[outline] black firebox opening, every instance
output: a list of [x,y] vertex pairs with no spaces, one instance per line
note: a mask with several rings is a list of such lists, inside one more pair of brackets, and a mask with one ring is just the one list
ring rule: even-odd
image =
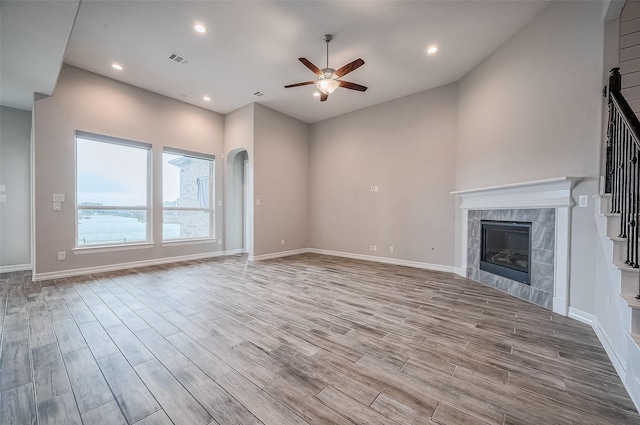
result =
[[530,285],[531,281],[531,223],[490,221],[481,221],[481,246],[480,269],[495,274]]

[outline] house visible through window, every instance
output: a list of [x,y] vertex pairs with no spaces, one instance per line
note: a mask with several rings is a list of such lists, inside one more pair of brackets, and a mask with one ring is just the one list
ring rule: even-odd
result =
[[170,149],[165,149],[163,153],[163,240],[171,240],[209,238],[213,238],[213,226],[214,212],[212,208],[212,191],[214,163],[213,156],[193,153]]
[[76,135],[76,200],[77,220],[76,247],[116,245],[145,242],[150,241],[150,197],[149,166],[151,154],[151,145],[144,143],[97,135],[78,131]]

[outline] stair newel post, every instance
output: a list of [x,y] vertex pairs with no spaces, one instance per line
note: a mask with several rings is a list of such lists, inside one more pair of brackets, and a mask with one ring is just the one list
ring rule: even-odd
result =
[[[614,108],[613,101],[610,94],[611,90],[621,90],[621,77],[619,72],[619,68],[613,68],[610,72],[608,84],[605,88],[605,95],[607,99],[609,113],[607,135],[606,156],[605,193],[613,193],[615,166],[615,142],[614,138],[615,130]],[[613,212],[615,200],[612,194],[612,199],[611,212]]]

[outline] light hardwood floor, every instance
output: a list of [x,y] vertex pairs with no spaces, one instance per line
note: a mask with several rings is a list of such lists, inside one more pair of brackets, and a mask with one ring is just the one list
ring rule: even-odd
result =
[[509,425],[640,424],[640,418],[591,327],[465,279],[449,274],[309,254],[276,260],[248,263],[244,255],[33,283],[23,272],[4,275],[0,281],[0,424],[185,424],[287,425],[292,424],[420,424]]

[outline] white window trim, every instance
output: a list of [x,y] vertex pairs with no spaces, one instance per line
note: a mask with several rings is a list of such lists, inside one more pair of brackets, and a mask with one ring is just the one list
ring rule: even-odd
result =
[[[75,193],[75,213],[74,224],[75,230],[74,247],[71,251],[77,254],[118,251],[133,249],[137,249],[150,248],[156,245],[153,240],[153,183],[152,174],[153,156],[152,145],[148,143],[136,141],[82,131],[76,130],[74,138],[74,171]],[[124,146],[147,150],[147,207],[115,206],[101,206],[79,205],[77,197],[78,191],[77,160],[77,139],[79,138],[104,143],[109,143]],[[147,237],[147,241],[138,241],[129,243],[80,246],[78,244],[78,212],[83,209],[100,210],[142,210],[147,212],[146,229]]]
[[151,242],[141,242],[137,243],[131,242],[133,243],[121,244],[107,245],[85,246],[73,248],[72,252],[77,255],[96,253],[120,251],[142,249],[147,249],[155,247],[155,243]]
[[203,238],[183,239],[177,239],[165,240],[160,244],[164,247],[174,246],[189,245],[202,244],[213,243],[217,243],[217,239],[208,237]]
[[199,153],[175,148],[164,147],[162,153],[184,156],[210,161],[209,168],[209,208],[174,206],[176,207],[162,207],[162,215],[164,220],[164,211],[203,211],[209,213],[209,235],[205,237],[165,239],[164,232],[164,222],[162,228],[162,246],[171,246],[186,245],[204,243],[208,243],[217,241],[215,231],[215,211],[214,204],[215,200],[214,191],[215,155]]

